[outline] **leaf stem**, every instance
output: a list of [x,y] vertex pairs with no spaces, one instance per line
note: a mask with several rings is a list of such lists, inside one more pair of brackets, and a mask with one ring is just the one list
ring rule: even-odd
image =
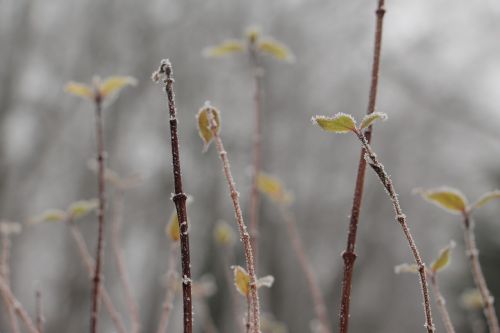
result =
[[181,258],[182,274],[183,304],[183,319],[184,333],[191,333],[193,324],[192,320],[191,269],[187,214],[186,203],[187,195],[183,192],[182,181],[182,176],[180,162],[179,141],[178,137],[175,98],[173,87],[174,80],[173,75],[172,66],[169,60],[162,60],[161,64],[157,72],[153,76],[158,80],[161,76],[165,85],[165,90],[168,101],[168,107],[170,119],[170,128],[174,185],[175,193],[172,198],[173,202],[175,203],[180,231]]
[[104,252],[104,242],[105,204],[104,155],[103,120],[102,122],[102,100],[98,95],[95,99],[95,120],[96,140],[97,150],[98,172],[98,199],[99,203],[97,215],[98,215],[98,234],[96,256],[93,284],[91,312],[90,329],[91,333],[98,333],[98,318],[100,294],[101,277],[102,264]]
[[464,237],[466,248],[466,254],[469,259],[472,273],[474,281],[481,295],[483,301],[484,313],[488,323],[489,329],[491,333],[499,333],[500,331],[498,321],[494,307],[494,298],[492,297],[483,274],[479,260],[479,251],[476,244],[474,232],[474,222],[470,217],[468,212],[463,213]]
[[[8,234],[2,234],[2,254],[0,258],[0,277],[4,279],[6,285],[10,288],[10,263],[11,245],[11,241]],[[9,322],[11,328],[13,333],[20,333],[20,331],[16,316],[13,308],[11,302],[4,296],[5,305],[6,305]]]
[[[364,158],[365,152],[362,147],[360,155],[356,180],[353,202],[351,210],[350,221],[346,249],[342,254],[344,262],[344,269],[342,285],[341,302],[341,306],[339,320],[340,333],[347,333],[350,314],[350,302],[354,264],[357,256],[355,250],[356,238],[363,193],[366,162]],[[385,13],[384,0],[379,0],[376,12],[376,26],[375,30],[373,58],[369,96],[369,101],[367,114],[371,114],[375,111],[380,65],[383,26],[383,20]],[[371,143],[372,129],[371,125],[366,132],[367,143]]]
[[425,269],[425,265],[421,258],[420,254],[411,234],[406,220],[406,216],[403,212],[399,202],[397,193],[389,176],[373,151],[364,134],[360,131],[356,129],[356,134],[363,146],[366,152],[365,159],[369,159],[368,163],[378,176],[384,187],[392,203],[396,216],[396,220],[398,221],[402,228],[418,268],[424,304],[424,310],[426,322],[425,326],[428,333],[433,333],[435,330],[432,319],[431,307]]
[[246,262],[247,270],[250,277],[250,290],[248,299],[249,307],[253,311],[249,312],[251,325],[250,332],[255,333],[260,333],[260,319],[259,296],[258,298],[256,271],[252,247],[249,234],[243,218],[238,194],[231,171],[227,153],[224,148],[222,140],[217,131],[217,123],[210,112],[209,117],[210,130],[211,129],[216,146],[218,152],[223,165],[223,169],[227,182],[235,213],[236,220],[239,228],[240,239],[243,243],[244,251]]

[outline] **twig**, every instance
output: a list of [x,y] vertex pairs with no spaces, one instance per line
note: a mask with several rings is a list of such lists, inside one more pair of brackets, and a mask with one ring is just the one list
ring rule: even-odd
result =
[[256,333],[260,333],[260,315],[259,300],[257,288],[257,282],[255,265],[253,255],[252,246],[249,234],[242,215],[241,207],[239,201],[239,194],[236,189],[233,177],[231,172],[228,158],[221,139],[217,131],[217,124],[211,112],[209,118],[210,129],[214,138],[219,155],[223,165],[224,172],[227,182],[235,213],[235,215],[239,228],[240,238],[243,243],[247,269],[250,279],[249,305],[251,309],[250,316],[251,332]]
[[[344,269],[342,285],[341,302],[341,306],[339,320],[340,333],[347,333],[350,314],[350,303],[353,271],[356,258],[355,248],[357,231],[363,193],[366,164],[364,157],[365,152],[362,147],[358,164],[358,168],[353,202],[351,210],[350,221],[346,249],[342,254],[344,262]],[[383,20],[385,12],[384,0],[379,0],[376,12],[376,22],[375,37],[369,99],[367,114],[372,114],[375,110],[378,84],[383,25]],[[372,127],[370,126],[366,133],[367,142],[371,143]]]
[[463,214],[464,220],[463,219],[464,229],[464,237],[466,248],[466,254],[469,259],[471,265],[471,269],[474,281],[481,295],[483,301],[484,311],[488,323],[489,329],[491,333],[499,333],[500,331],[498,321],[494,307],[494,298],[492,297],[483,274],[479,260],[479,251],[476,244],[474,233],[474,222],[470,217],[468,211]]
[[280,210],[286,225],[287,231],[292,243],[293,248],[299,262],[299,264],[306,278],[308,287],[310,291],[314,305],[314,309],[316,316],[320,323],[321,327],[321,332],[326,333],[330,333],[331,331],[329,325],[325,302],[316,278],[310,264],[309,260],[306,256],[305,250],[297,228],[295,220],[291,213],[282,205],[280,205]]
[[13,293],[3,277],[0,277],[0,291],[18,316],[22,323],[24,323],[26,327],[30,333],[41,333],[37,329],[29,315],[22,305],[17,299]]
[[113,217],[111,229],[111,243],[117,266],[120,280],[122,284],[130,317],[132,329],[131,328],[132,333],[140,333],[140,317],[137,304],[134,298],[132,291],[123,253],[123,249],[120,245],[119,237],[122,218],[124,190],[118,188],[115,194]]
[[439,285],[437,281],[437,273],[427,272],[430,277],[432,287],[434,292],[436,296],[436,303],[441,316],[447,333],[456,333],[450,317],[449,313],[447,309],[445,300],[440,291]]
[[170,119],[170,127],[174,183],[175,193],[172,198],[175,203],[180,231],[182,276],[183,298],[184,333],[192,333],[192,302],[191,287],[192,283],[191,276],[190,250],[189,246],[188,223],[186,204],[187,197],[182,188],[182,176],[180,163],[179,146],[179,142],[177,130],[176,105],[175,104],[173,85],[174,81],[172,69],[172,66],[169,60],[162,60],[158,71],[153,74],[153,78],[159,81],[162,77],[165,84],[165,90],[168,101],[168,107]]
[[[90,254],[89,250],[82,235],[80,231],[72,221],[68,219],[67,224],[69,225],[72,236],[77,246],[79,255],[87,270],[88,274],[91,279],[94,275],[94,269],[95,265],[94,260]],[[104,285],[100,286],[103,301],[105,306],[118,333],[127,333],[125,326],[121,317],[115,307]]]
[[251,42],[249,46],[249,51],[251,66],[254,82],[254,94],[253,98],[254,106],[254,127],[252,153],[252,180],[250,198],[250,229],[251,241],[255,262],[259,261],[258,260],[259,212],[259,204],[260,194],[258,190],[258,176],[261,166],[261,138],[262,134],[261,125],[261,82],[263,71],[259,64],[258,53],[255,42]]
[[230,269],[232,261],[234,263],[234,258],[233,251],[229,251],[229,249],[225,248],[222,254],[223,258],[224,266],[224,276],[226,280],[227,285],[231,295],[231,309],[233,316],[234,321],[235,319],[235,324],[239,331],[244,332],[243,322],[240,317],[239,321],[238,319],[239,313],[241,306],[237,292],[234,286],[233,277],[232,273]]
[[[2,254],[0,258],[0,278],[3,278],[7,286],[10,287],[10,258],[11,242],[8,234],[2,232]],[[6,305],[9,322],[11,328],[13,333],[20,333],[19,325],[18,324],[14,309],[8,299],[4,296],[5,305]]]
[[430,304],[428,287],[425,270],[425,265],[422,260],[416,245],[411,234],[406,220],[406,216],[403,212],[399,202],[397,193],[390,178],[386,172],[383,165],[379,161],[361,130],[356,130],[356,133],[366,152],[365,158],[370,160],[369,163],[371,168],[375,171],[387,192],[388,195],[392,203],[396,216],[396,220],[398,221],[402,228],[418,268],[420,279],[424,303],[424,309],[426,321],[425,326],[428,333],[434,332],[435,328],[432,321],[431,304]]
[[40,290],[35,291],[35,298],[36,318],[36,326],[39,332],[39,333],[43,333],[43,327],[44,321],[42,305],[42,295]]
[[166,290],[165,297],[162,308],[162,313],[160,319],[158,328],[157,333],[165,333],[167,328],[170,316],[171,311],[173,307],[173,303],[175,296],[175,282],[177,279],[178,275],[176,271],[176,258],[178,253],[179,247],[177,242],[171,242],[168,258],[166,280]]
[[99,203],[97,215],[98,215],[98,234],[96,256],[95,267],[93,281],[91,313],[90,330],[91,333],[97,333],[98,325],[98,320],[100,293],[102,263],[104,252],[104,243],[105,203],[105,185],[104,174],[105,170],[104,163],[104,142],[103,133],[102,110],[102,99],[100,95],[96,95],[95,102],[95,120],[96,140],[98,169],[98,199]]

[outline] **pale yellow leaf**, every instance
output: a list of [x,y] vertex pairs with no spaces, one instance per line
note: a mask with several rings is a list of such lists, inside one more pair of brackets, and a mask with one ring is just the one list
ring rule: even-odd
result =
[[79,97],[90,99],[94,99],[94,94],[93,89],[89,86],[81,83],[73,82],[68,82],[65,86],[64,91],[67,93],[72,94]]
[[412,264],[405,263],[395,266],[394,270],[396,274],[405,273],[418,273],[418,267],[416,264]]
[[463,292],[460,297],[460,302],[463,307],[468,310],[479,310],[483,308],[484,304],[481,294],[478,289],[470,289]]
[[271,38],[267,37],[262,39],[258,41],[257,48],[260,52],[268,54],[273,56],[277,59],[282,61],[293,62],[294,60],[294,56],[288,47],[282,43]]
[[216,244],[217,244],[221,246],[231,246],[234,244],[235,240],[235,234],[233,230],[228,223],[223,221],[219,221],[216,225],[214,231],[214,237]]
[[258,174],[257,183],[258,189],[264,194],[274,201],[281,204],[289,204],[292,200],[292,195],[286,191],[285,187],[280,180],[270,175],[261,172]]
[[493,190],[495,191],[488,192],[482,195],[473,205],[474,208],[479,208],[487,204],[493,200],[496,199],[500,199],[500,190]]
[[211,47],[206,48],[203,52],[204,57],[220,57],[235,53],[237,53],[245,51],[245,46],[242,41],[238,40],[230,39],[232,40],[226,40],[218,45]]
[[374,122],[377,120],[381,120],[385,121],[387,119],[387,115],[384,113],[378,112],[374,112],[370,114],[365,116],[362,121],[360,127],[360,129],[364,129],[369,127]]
[[165,231],[172,241],[176,242],[180,240],[180,227],[178,221],[178,217],[176,211],[174,211],[171,216],[168,223]]
[[439,255],[437,259],[432,263],[431,268],[432,271],[435,272],[439,271],[446,267],[449,264],[451,251],[454,248],[455,244],[454,242],[450,242],[450,244],[446,247],[441,250]]
[[54,222],[61,222],[66,220],[67,218],[67,214],[65,211],[57,209],[49,209],[42,213],[38,216],[30,220],[31,223]]
[[346,133],[352,131],[356,131],[356,123],[352,116],[344,113],[338,113],[332,117],[322,116],[316,116],[312,118],[312,122],[320,127],[324,130],[329,132],[342,133]]
[[238,292],[244,296],[247,296],[249,292],[250,288],[250,276],[245,269],[240,266],[233,266],[234,280],[235,285]]
[[99,84],[99,92],[102,98],[105,98],[110,95],[118,92],[126,86],[130,85],[134,87],[137,83],[137,80],[135,78],[128,76],[111,76],[113,77],[106,78],[103,82]]
[[465,213],[467,209],[467,200],[463,194],[459,191],[455,189],[446,187],[441,188],[433,189],[422,192],[422,196],[429,201],[446,210],[453,213]]
[[216,125],[215,128],[216,133],[219,133],[220,129],[220,120],[219,111],[215,108],[206,103],[205,106],[200,109],[197,115],[198,129],[199,134],[202,139],[204,143],[204,151],[207,150],[213,138],[212,119],[214,120]]
[[82,218],[83,217],[89,213],[96,210],[98,205],[98,204],[97,200],[93,199],[91,200],[83,200],[75,202],[68,207],[68,214],[74,219]]

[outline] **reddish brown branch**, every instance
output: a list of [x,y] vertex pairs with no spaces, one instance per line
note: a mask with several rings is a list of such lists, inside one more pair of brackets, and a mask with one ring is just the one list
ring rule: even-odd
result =
[[42,297],[41,293],[38,289],[35,293],[35,298],[36,318],[36,326],[39,332],[39,333],[43,333],[43,327],[44,321],[42,305]]
[[[2,234],[2,253],[0,259],[0,278],[3,278],[7,286],[10,287],[10,260],[11,242],[8,234]],[[8,299],[4,295],[4,302],[6,307],[9,320],[9,324],[11,328],[13,333],[20,333],[19,325],[18,324],[14,309]]]
[[[347,333],[350,315],[350,301],[354,264],[357,256],[355,250],[356,238],[363,193],[366,164],[364,157],[365,153],[364,148],[361,148],[353,200],[346,249],[342,254],[344,262],[344,269],[342,285],[341,302],[341,306],[339,320],[340,333]],[[379,0],[376,12],[376,26],[375,30],[373,58],[367,115],[375,111],[376,102],[378,87],[378,81],[380,69],[380,63],[383,27],[383,20],[385,13],[384,0]],[[372,129],[371,125],[366,133],[366,138],[369,144],[371,141]]]

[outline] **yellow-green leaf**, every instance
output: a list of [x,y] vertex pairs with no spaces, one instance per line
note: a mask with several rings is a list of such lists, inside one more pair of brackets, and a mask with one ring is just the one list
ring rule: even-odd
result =
[[213,138],[213,128],[212,130],[213,125],[212,120],[215,121],[215,130],[218,134],[220,130],[220,120],[219,111],[206,102],[205,106],[200,109],[197,115],[198,129],[199,134],[202,139],[204,143],[204,151],[207,150]]
[[243,42],[239,40],[232,39],[224,41],[218,45],[211,47],[206,48],[203,52],[203,55],[207,57],[220,57],[235,53],[243,52],[245,50],[245,46]]
[[418,266],[415,264],[411,264],[406,263],[402,264],[395,266],[394,270],[396,274],[405,273],[418,273]]
[[216,244],[220,245],[221,246],[231,246],[234,244],[235,240],[235,235],[233,230],[228,223],[227,223],[223,221],[219,221],[216,225],[214,231],[214,237]]
[[44,212],[31,220],[31,223],[53,222],[61,222],[66,220],[67,218],[67,214],[65,211],[57,209],[49,209]]
[[244,296],[247,296],[249,292],[250,288],[250,276],[245,269],[240,266],[233,266],[234,280],[235,285],[238,292]]
[[272,287],[273,284],[275,279],[274,278],[272,275],[268,275],[258,279],[256,285],[257,283],[257,288],[264,287],[268,287],[268,288]]
[[281,204],[289,204],[292,200],[292,195],[286,191],[285,187],[280,180],[270,175],[261,172],[258,174],[257,183],[258,189],[264,194],[274,201]]
[[97,200],[93,199],[91,200],[83,200],[75,202],[68,207],[68,214],[74,219],[82,218],[83,217],[89,213],[96,210],[98,204]]
[[459,191],[455,189],[446,187],[441,188],[428,190],[422,192],[422,196],[429,201],[446,210],[453,213],[462,213],[466,212],[467,208],[467,200],[463,194]]
[[360,129],[364,129],[369,127],[374,122],[378,120],[380,120],[384,121],[387,119],[387,115],[384,113],[378,112],[374,112],[370,114],[365,116],[362,121],[360,127]]
[[491,201],[495,199],[500,199],[500,190],[493,190],[495,191],[488,192],[482,195],[473,205],[474,208],[479,208],[487,204]]
[[431,268],[432,271],[435,272],[439,271],[446,267],[449,263],[450,259],[450,254],[452,249],[455,245],[455,243],[454,242],[450,242],[448,246],[441,250],[439,255],[437,259],[432,263]]
[[471,310],[477,310],[482,309],[484,305],[483,300],[481,294],[478,289],[470,289],[465,291],[461,294],[460,301],[461,305],[466,309]]
[[168,223],[165,231],[172,241],[176,242],[180,240],[180,228],[179,226],[177,213],[174,211],[171,216]]
[[64,90],[67,93],[72,94],[76,96],[89,99],[93,99],[94,98],[94,94],[93,89],[89,86],[81,83],[73,82],[71,81],[66,84]]
[[312,122],[320,127],[326,131],[338,133],[346,133],[350,131],[356,131],[356,123],[352,116],[344,113],[338,113],[332,117],[322,116],[316,116],[312,118]]
[[99,86],[99,92],[102,98],[105,98],[110,95],[118,92],[126,86],[130,85],[134,87],[137,83],[137,80],[135,78],[128,76],[113,76],[104,80]]
[[288,47],[282,43],[271,38],[267,37],[262,39],[258,42],[257,48],[260,52],[269,54],[273,56],[277,59],[282,61],[293,62],[294,60],[294,56]]

